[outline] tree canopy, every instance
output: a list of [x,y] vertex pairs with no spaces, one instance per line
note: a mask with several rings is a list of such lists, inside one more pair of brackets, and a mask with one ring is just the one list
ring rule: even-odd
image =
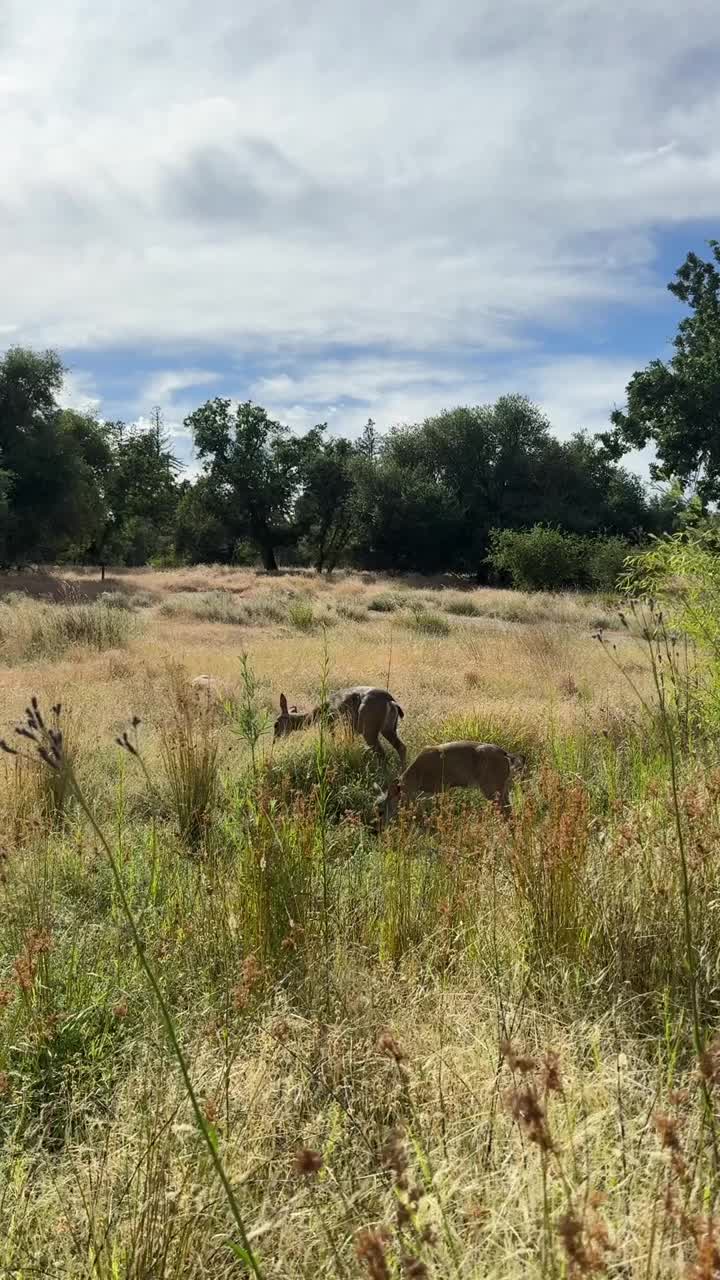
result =
[[652,360],[645,369],[635,373],[627,388],[627,407],[612,414],[613,429],[602,438],[616,459],[629,448],[641,448],[652,442],[658,458],[652,469],[656,479],[668,482],[676,480],[706,503],[720,499],[720,270],[720,241],[709,241],[712,256],[709,262],[690,252],[667,289],[690,311],[679,323],[670,361]]

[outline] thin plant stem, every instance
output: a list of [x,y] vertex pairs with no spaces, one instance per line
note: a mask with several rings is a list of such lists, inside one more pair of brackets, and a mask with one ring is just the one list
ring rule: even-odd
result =
[[217,1150],[217,1146],[201,1108],[194,1088],[185,1056],[179,1042],[172,1016],[155,973],[147,957],[123,883],[121,874],[109,844],[86,801],[72,770],[69,783],[79,805],[89,822],[107,857],[123,911],[128,924],[135,949],[155,997],[173,1053],[177,1061],[198,1127],[201,1133],[239,1233],[243,1249],[256,1280],[263,1280],[263,1273],[250,1243],[240,1208],[221,1159]]

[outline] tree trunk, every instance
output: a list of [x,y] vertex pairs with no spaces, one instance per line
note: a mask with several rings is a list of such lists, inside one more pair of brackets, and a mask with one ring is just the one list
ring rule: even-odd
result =
[[273,546],[271,542],[264,539],[260,544],[261,557],[264,569],[268,572],[278,573],[278,566]]

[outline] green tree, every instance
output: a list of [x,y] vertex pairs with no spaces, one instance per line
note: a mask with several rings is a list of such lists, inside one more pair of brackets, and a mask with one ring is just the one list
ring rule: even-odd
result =
[[540,462],[540,477],[543,486],[537,519],[579,533],[607,533],[631,535],[641,530],[659,531],[667,525],[667,520],[658,506],[649,504],[645,488],[639,477],[626,471],[613,460],[602,442],[584,432],[577,432],[567,441],[549,440]]
[[612,414],[613,430],[602,436],[607,447],[616,458],[629,448],[641,448],[651,442],[655,447],[658,461],[651,466],[654,477],[663,481],[679,480],[685,488],[697,493],[704,504],[720,499],[720,270],[720,242],[711,239],[712,260],[705,261],[690,252],[668,288],[690,311],[679,323],[671,359],[667,363],[655,358],[644,370],[636,372],[627,387],[627,407]]
[[302,450],[296,439],[291,437],[288,428],[269,418],[264,408],[249,401],[232,408],[230,399],[216,398],[208,401],[185,419],[185,425],[191,430],[196,451],[203,464],[203,471],[214,499],[218,516],[236,539],[249,536],[258,548],[266,571],[277,571],[276,547],[292,536],[291,514],[301,475]]
[[91,416],[59,408],[57,397],[62,385],[63,366],[54,352],[37,353],[23,348],[11,348],[0,361],[0,469],[5,475],[3,486],[5,556],[9,560],[31,559],[50,560],[58,557],[71,544],[81,549],[88,546],[101,530],[105,519],[104,482],[112,460],[105,430]]
[[173,452],[163,426],[160,411],[155,409],[150,428],[129,427],[120,421],[108,425],[107,430],[112,452],[112,466],[108,473],[106,488],[108,515],[95,552],[98,559],[113,560],[132,565],[145,564],[152,556],[168,554],[172,547],[175,516],[179,495],[177,477],[182,467]]
[[355,465],[358,451],[349,440],[341,438],[325,438],[326,423],[311,430],[300,443],[302,490],[295,503],[294,517],[297,528],[311,552],[317,572],[332,571],[348,544],[352,535],[356,511],[355,495],[356,489]]
[[190,563],[228,563],[232,561],[235,538],[223,517],[223,504],[218,504],[213,488],[207,476],[201,476],[195,483],[183,482],[175,515],[174,544],[180,559]]

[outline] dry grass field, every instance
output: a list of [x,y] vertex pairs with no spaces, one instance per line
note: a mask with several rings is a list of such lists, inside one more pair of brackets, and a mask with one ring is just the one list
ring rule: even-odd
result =
[[[0,580],[0,731],[13,749],[35,745],[12,731],[34,695],[47,726],[59,702],[63,763],[55,771],[6,753],[0,793],[0,1277],[335,1277],[718,1276],[720,1268],[714,1221],[717,1147],[714,1097],[720,1058],[710,1049],[698,1069],[693,1016],[712,1029],[720,995],[720,769],[711,744],[677,740],[676,799],[647,644],[619,623],[612,600],[537,595],[339,574],[328,582],[297,571],[276,578],[214,567],[164,572],[50,572]],[[374,786],[398,771],[390,752],[384,770],[360,742],[318,727],[273,745],[272,722],[281,692],[303,707],[327,690],[355,682],[388,686],[406,711],[400,728],[411,758],[424,745],[464,736],[494,742],[528,757],[508,824],[478,795],[453,792],[404,816],[378,837],[370,826]],[[693,889],[685,916],[678,839],[682,840]],[[188,687],[200,673],[217,681],[210,697]],[[688,928],[693,936],[695,984],[688,983]],[[198,1110],[182,1077],[186,1065]]]

